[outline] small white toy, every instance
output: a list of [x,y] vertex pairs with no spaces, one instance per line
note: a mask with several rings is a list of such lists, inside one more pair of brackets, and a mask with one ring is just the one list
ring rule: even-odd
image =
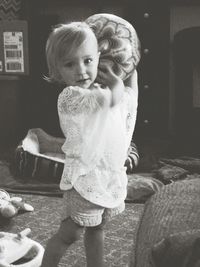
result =
[[10,196],[5,190],[1,189],[0,190],[0,213],[3,217],[8,218],[10,218],[14,216],[18,213],[19,210],[28,211],[33,211],[34,209],[31,205],[24,203],[20,197],[10,197]]
[[17,234],[16,234],[5,232],[0,232],[0,267],[37,267],[41,266],[41,264],[44,252],[44,248],[37,242],[27,237],[27,235],[32,231],[28,228]]

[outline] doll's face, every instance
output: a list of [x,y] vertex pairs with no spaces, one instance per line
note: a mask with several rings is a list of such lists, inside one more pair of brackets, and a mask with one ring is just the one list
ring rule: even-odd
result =
[[91,87],[94,82],[96,78],[98,69],[99,57],[98,46],[96,38],[93,32],[88,31],[87,35],[85,39],[81,45],[76,48],[71,49],[69,54],[67,50],[62,63],[60,67],[60,73],[63,80],[67,86],[78,86],[87,89]]

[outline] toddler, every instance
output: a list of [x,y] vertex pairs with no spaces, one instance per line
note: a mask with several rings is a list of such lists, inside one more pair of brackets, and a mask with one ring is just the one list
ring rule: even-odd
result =
[[65,154],[65,163],[60,185],[60,189],[65,191],[63,199],[65,206],[64,215],[60,227],[55,235],[51,238],[47,244],[42,263],[42,267],[56,267],[68,247],[78,239],[83,229],[85,230],[84,237],[84,242],[86,254],[87,267],[103,267],[103,243],[104,239],[103,226],[111,217],[123,212],[125,206],[124,202],[127,192],[127,182],[126,169],[124,165],[135,125],[137,109],[138,90],[137,85],[137,70],[124,82],[117,76],[109,66],[99,65],[100,54],[96,37],[90,27],[85,22],[72,22],[67,24],[62,24],[54,28],[47,41],[46,54],[49,71],[48,81],[60,83],[65,87],[58,97],[58,111],[61,128],[66,139],[62,148]]

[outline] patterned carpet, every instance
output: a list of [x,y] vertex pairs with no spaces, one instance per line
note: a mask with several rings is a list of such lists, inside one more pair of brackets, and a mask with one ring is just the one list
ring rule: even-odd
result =
[[[11,196],[21,196],[25,202],[32,205],[35,209],[34,212],[27,213],[22,213],[8,221],[0,219],[0,231],[5,231],[15,233],[19,232],[28,227],[31,228],[31,233],[29,237],[43,245],[45,247],[47,241],[51,235],[55,232],[59,225],[59,223],[62,213],[62,198],[56,197],[48,197],[46,196],[11,194]],[[126,211],[113,219],[106,225],[105,232],[105,267],[127,267],[129,262],[130,254],[131,250],[133,250],[135,246],[135,239],[139,221],[143,211],[143,205],[141,204],[126,203]],[[59,266],[62,267],[82,267],[86,266],[83,244],[83,239],[81,238],[78,242],[72,245],[63,258]]]

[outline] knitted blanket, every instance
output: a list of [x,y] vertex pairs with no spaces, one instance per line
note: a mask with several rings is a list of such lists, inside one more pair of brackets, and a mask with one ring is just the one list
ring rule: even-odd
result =
[[[193,179],[189,180],[185,180],[170,184],[163,187],[146,202],[144,212],[141,221],[137,236],[136,247],[135,254],[133,251],[130,267],[162,267],[166,266],[175,267],[187,267],[200,266],[200,265],[194,265],[200,260],[200,256],[197,257],[194,263],[187,263],[195,260],[190,257],[194,258],[198,255],[194,250],[198,247],[195,243],[199,243],[200,231],[200,179]],[[172,237],[178,235],[178,238],[173,239]],[[173,244],[174,248],[172,249],[169,247]],[[184,240],[184,242],[180,242],[180,240]],[[184,247],[187,243],[188,247]]]

